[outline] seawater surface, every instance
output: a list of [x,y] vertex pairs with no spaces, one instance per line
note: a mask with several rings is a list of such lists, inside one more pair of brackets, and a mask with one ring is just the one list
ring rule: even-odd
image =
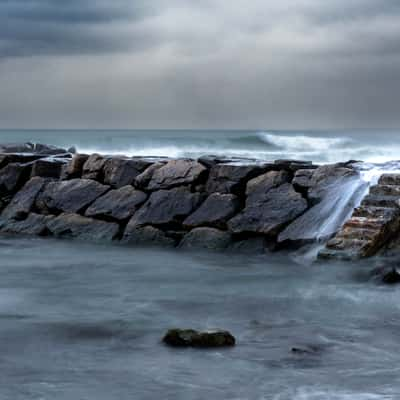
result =
[[[160,399],[189,400],[218,399],[285,400],[322,399],[367,400],[400,398],[400,314],[400,288],[381,286],[368,277],[375,262],[345,264],[331,263],[298,264],[296,256],[289,254],[269,254],[264,256],[200,253],[84,244],[71,241],[0,237],[0,399],[61,400]],[[160,343],[163,335],[170,327],[188,327],[200,329],[227,328],[237,337],[237,347],[225,350],[180,350],[167,348]],[[293,346],[309,352],[292,353]]]

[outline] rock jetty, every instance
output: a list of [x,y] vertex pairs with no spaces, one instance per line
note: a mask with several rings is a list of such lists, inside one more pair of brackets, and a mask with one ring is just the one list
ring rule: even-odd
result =
[[[315,216],[317,209],[346,183],[358,178],[359,174],[354,162],[317,166],[308,161],[280,160],[269,162],[208,156],[197,159],[171,159],[167,158],[111,156],[98,154],[76,154],[74,149],[63,149],[47,145],[26,143],[0,146],[0,233],[74,238],[91,241],[120,242],[129,245],[161,245],[184,249],[201,248],[211,250],[234,249],[244,251],[263,251],[267,249],[279,249],[319,239],[309,226],[322,224]],[[364,200],[344,226],[334,226],[334,236],[320,254],[322,258],[355,258],[372,256],[398,239],[400,228],[400,176],[384,175]],[[328,215],[330,210],[325,207],[323,212]]]

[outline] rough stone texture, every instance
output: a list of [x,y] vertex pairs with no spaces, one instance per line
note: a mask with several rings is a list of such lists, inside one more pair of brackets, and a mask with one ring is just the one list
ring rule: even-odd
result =
[[69,164],[64,165],[61,175],[61,179],[65,180],[70,179],[81,178],[82,176],[84,164],[85,164],[89,157],[89,155],[83,154],[75,154],[72,159],[67,163]]
[[31,211],[35,203],[37,197],[40,192],[48,180],[40,177],[34,177],[29,180],[19,192],[18,191],[9,204],[4,210],[1,215],[1,218],[6,220],[13,219],[17,220],[24,219]]
[[12,163],[7,165],[7,166],[0,170],[0,193],[13,193],[20,189],[29,178],[30,176],[32,166],[29,164]]
[[202,228],[196,228],[191,231],[185,235],[180,244],[180,248],[187,249],[195,248],[199,249],[216,250],[222,250],[228,247],[232,240],[231,234],[229,232],[223,231],[213,228],[200,227]]
[[156,162],[147,168],[140,174],[135,178],[134,185],[139,188],[145,189],[148,185],[151,180],[154,173],[154,172],[162,167],[167,163],[165,162]]
[[255,254],[264,254],[268,248],[264,236],[260,236],[258,237],[252,237],[247,239],[239,240],[232,242],[229,246],[229,250],[231,251],[250,254],[254,255]]
[[275,160],[274,164],[277,166],[279,170],[284,169],[285,169],[292,172],[296,172],[297,170],[304,169],[314,169],[318,168],[312,164],[313,163],[309,161],[297,160],[290,159],[284,160],[286,159],[283,159],[279,160]]
[[44,177],[53,178],[57,179],[60,178],[63,166],[66,165],[68,161],[65,159],[47,158],[45,159],[41,159],[37,160],[32,163],[31,177]]
[[128,224],[125,230],[122,240],[123,243],[135,245],[157,245],[170,247],[174,247],[176,244],[176,240],[168,236],[161,230],[157,228],[150,226],[139,227],[132,224]]
[[195,161],[191,160],[180,159],[178,160],[172,160],[160,168],[153,171],[150,181],[147,186],[148,190],[170,189],[179,186],[188,185],[199,181],[207,172],[207,168]]
[[71,179],[73,180],[51,182],[47,183],[44,189],[37,198],[36,207],[43,212],[58,212],[79,213],[103,194],[108,191],[109,187],[92,180],[86,179]]
[[115,190],[112,190],[100,197],[88,208],[85,214],[86,216],[91,217],[110,218],[122,221],[130,218],[147,199],[147,194],[133,188],[133,187],[129,185]]
[[141,226],[146,225],[162,226],[165,225],[174,225],[179,224],[198,207],[201,201],[201,195],[197,193],[192,193],[186,188],[181,187],[169,190],[162,190],[152,193],[150,197],[144,205],[135,213],[130,222],[131,225]]
[[286,179],[284,173],[282,172],[271,172],[253,182],[249,182],[247,189],[248,196],[245,209],[235,217],[229,221],[228,226],[231,231],[235,233],[253,233],[264,234],[270,236],[276,236],[285,226],[303,213],[308,207],[307,202],[299,193],[295,191],[292,185],[288,183],[279,184]]
[[300,169],[295,172],[295,174],[292,183],[293,185],[296,190],[302,193],[307,193],[309,189],[312,185],[312,178],[314,171],[315,170],[309,169]]
[[115,188],[120,188],[127,185],[133,185],[136,177],[142,173],[145,169],[151,165],[151,162],[144,160],[138,159],[118,158],[114,157],[105,161],[104,170],[104,183],[109,185]]
[[222,193],[226,193],[241,194],[246,185],[247,181],[265,172],[267,167],[258,165],[246,165],[224,164],[217,164],[211,169],[208,181],[207,180],[206,191],[209,193],[213,193],[217,192]]
[[55,217],[51,216],[41,215],[33,213],[30,213],[25,220],[14,220],[6,219],[7,220],[0,219],[0,231],[3,233],[17,234],[32,235],[42,236],[48,234],[47,223],[51,221]]
[[225,229],[227,221],[232,217],[233,217],[240,207],[240,203],[236,195],[229,194],[213,193],[204,201],[200,207],[183,222],[183,225],[189,228],[204,226],[208,226],[218,228]]
[[340,231],[327,243],[325,248],[319,254],[319,258],[328,259],[332,258],[341,259],[355,259],[373,256],[385,245],[390,244],[390,241],[397,235],[400,230],[400,211],[399,204],[400,196],[392,195],[400,190],[400,174],[383,175],[376,186],[370,189],[370,194],[365,197],[359,208],[355,209],[351,218],[345,223]]
[[23,164],[31,162],[42,158],[46,156],[34,154],[14,153],[3,153],[1,154],[0,155],[0,168],[4,168],[7,165],[11,163],[19,163]]
[[340,166],[335,164],[331,165],[324,165],[317,168],[314,172],[310,183],[310,187],[308,193],[308,197],[312,204],[316,204],[321,201],[330,190],[331,190],[332,186],[341,184],[344,181],[349,178],[353,178],[359,175],[357,171],[353,169]]
[[167,345],[173,347],[188,347],[205,348],[228,347],[235,346],[236,342],[234,336],[230,332],[226,331],[204,332],[200,332],[190,329],[172,329],[167,332],[162,341]]
[[0,153],[30,153],[46,155],[54,155],[67,153],[67,150],[54,146],[37,143],[33,143],[27,142],[28,143],[17,144],[19,143],[13,144],[15,143],[7,144],[0,144]]
[[87,179],[92,179],[97,181],[102,182],[104,178],[104,168],[107,158],[98,154],[91,154],[83,166],[82,178]]
[[115,223],[111,223],[97,220],[78,215],[78,214],[64,213],[52,219],[47,223],[47,227],[54,236],[62,238],[77,238],[89,241],[111,241],[116,238],[119,233],[119,225]]

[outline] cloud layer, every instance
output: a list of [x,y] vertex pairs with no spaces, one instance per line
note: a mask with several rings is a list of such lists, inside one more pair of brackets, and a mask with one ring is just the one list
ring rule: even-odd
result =
[[0,127],[103,127],[152,128],[214,127],[227,128],[400,127],[400,2],[391,0],[300,0],[296,1],[246,0],[150,0],[133,2],[128,0],[71,0],[67,2],[52,0],[2,0],[0,7]]

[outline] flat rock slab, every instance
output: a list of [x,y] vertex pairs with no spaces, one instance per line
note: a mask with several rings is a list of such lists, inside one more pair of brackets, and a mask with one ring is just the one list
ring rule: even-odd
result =
[[147,186],[148,190],[157,190],[174,188],[174,187],[192,184],[200,180],[207,174],[207,168],[199,162],[191,160],[180,159],[170,161],[160,168],[156,169],[153,173],[151,178]]
[[134,215],[129,223],[132,226],[137,226],[152,225],[157,226],[181,224],[184,219],[190,214],[200,205],[202,197],[199,193],[192,193],[189,189],[181,187],[169,190],[162,190],[152,193],[147,201]]
[[118,189],[112,190],[97,199],[86,211],[85,215],[89,217],[111,218],[120,221],[130,218],[147,199],[147,194],[141,191],[137,190],[133,187],[128,185]]
[[1,219],[13,219],[20,220],[25,218],[31,211],[35,203],[36,199],[38,195],[44,187],[48,180],[40,177],[34,177],[29,180],[19,192],[18,191],[7,207],[3,211],[1,215]]
[[192,249],[223,250],[227,248],[232,242],[232,237],[230,233],[225,231],[219,230],[214,228],[200,227],[201,228],[196,228],[191,231],[184,236],[180,244],[180,248],[185,249]]
[[109,190],[109,186],[103,185],[95,181],[87,179],[71,179],[73,180],[48,182],[45,187],[38,197],[36,203],[36,207],[45,213],[49,211],[58,212],[78,213],[84,209],[102,195]]
[[155,246],[155,245],[159,246],[174,247],[176,244],[176,240],[166,235],[166,233],[159,229],[151,226],[146,226],[140,227],[128,224],[126,228],[122,239],[122,243],[135,245],[140,246]]
[[139,159],[119,158],[114,157],[107,160],[104,165],[104,183],[109,185],[115,188],[120,188],[127,185],[133,185],[136,177],[142,173],[145,169],[149,167],[152,163],[143,159]]
[[209,196],[195,212],[185,219],[183,225],[188,228],[193,228],[202,226],[206,226],[225,229],[227,221],[234,216],[239,209],[240,205],[239,199],[234,194],[226,194],[214,193]]
[[111,241],[116,238],[119,233],[119,225],[115,223],[111,223],[97,220],[78,215],[78,214],[64,213],[52,219],[47,223],[47,227],[54,236],[62,238],[78,238],[83,240],[100,242],[105,241]]

